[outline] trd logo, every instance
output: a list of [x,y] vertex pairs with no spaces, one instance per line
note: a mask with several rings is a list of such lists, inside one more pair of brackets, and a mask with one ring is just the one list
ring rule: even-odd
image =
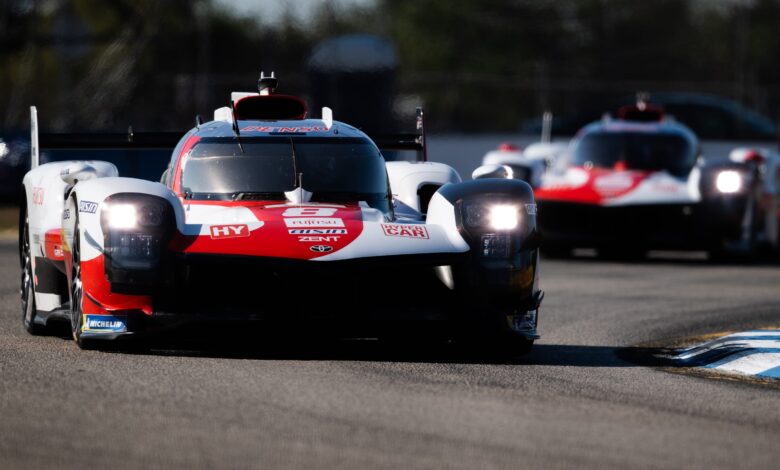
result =
[[210,235],[212,239],[236,238],[241,237],[249,237],[249,230],[247,225],[243,224],[239,224],[237,225],[215,225],[210,227]]

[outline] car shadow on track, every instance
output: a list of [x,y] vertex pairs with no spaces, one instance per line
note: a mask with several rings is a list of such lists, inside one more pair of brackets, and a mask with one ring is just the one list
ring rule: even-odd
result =
[[199,339],[169,339],[145,343],[143,347],[115,348],[114,352],[131,354],[252,360],[305,361],[404,362],[412,363],[475,364],[587,367],[629,367],[666,365],[657,358],[662,355],[662,350],[651,348],[592,346],[549,344],[536,344],[528,354],[514,354],[510,351],[498,351],[475,345],[465,345],[441,340],[431,341],[394,339],[390,341],[371,339],[332,339],[273,341],[241,340],[224,340],[211,338],[207,340]]
[[[232,359],[295,361],[346,361],[440,363],[586,367],[656,367],[673,365],[665,357],[670,356],[670,351],[663,348],[594,346],[538,343],[526,354],[514,354],[510,351],[498,351],[485,344],[467,344],[423,336],[407,337],[393,337],[389,339],[365,338],[361,339],[299,335],[294,337],[258,335],[252,330],[230,334],[195,329],[175,331],[138,341],[107,342],[98,348],[105,353],[160,356],[197,357]],[[54,323],[48,334],[70,341],[71,336],[68,323]]]
[[572,255],[550,257],[542,255],[543,262],[571,262],[587,264],[592,263],[607,263],[631,265],[662,265],[720,267],[745,267],[780,266],[780,253],[766,252],[757,253],[751,256],[742,256],[736,255],[729,257],[719,257],[713,258],[705,252],[697,251],[650,251],[647,255],[635,256],[600,256],[593,250],[586,249],[582,250],[577,249]]

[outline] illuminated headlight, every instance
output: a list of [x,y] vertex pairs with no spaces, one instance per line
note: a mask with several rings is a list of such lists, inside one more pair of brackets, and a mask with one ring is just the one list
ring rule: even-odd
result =
[[164,208],[162,205],[154,203],[140,204],[117,203],[115,204],[110,204],[105,208],[107,221],[110,228],[119,229],[132,229],[139,226],[148,227],[154,227],[158,226],[162,223]]
[[477,228],[497,230],[511,230],[515,228],[519,225],[520,214],[519,209],[516,205],[504,204],[490,204],[472,203],[465,206],[465,225],[471,228]]
[[720,192],[726,194],[731,194],[739,192],[742,188],[742,178],[739,172],[732,170],[724,170],[717,174],[715,183],[716,189]]
[[131,204],[112,204],[106,208],[108,225],[112,228],[119,229],[128,229],[136,227],[137,223],[136,207]]
[[490,208],[489,217],[491,227],[496,230],[510,230],[516,228],[519,222],[519,212],[517,207],[512,205],[495,205]]
[[166,275],[165,270],[161,268],[165,263],[167,248],[176,227],[172,205],[163,198],[153,195],[130,193],[120,193],[108,197],[101,204],[101,226],[104,234],[105,270],[108,281],[118,286],[141,285],[151,285],[159,281]]

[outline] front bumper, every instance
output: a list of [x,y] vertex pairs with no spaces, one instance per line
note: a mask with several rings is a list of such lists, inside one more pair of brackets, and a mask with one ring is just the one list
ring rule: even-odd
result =
[[639,247],[649,249],[708,249],[720,247],[729,240],[738,240],[741,236],[745,201],[737,199],[724,199],[688,204],[658,204],[619,206],[606,206],[554,201],[539,201],[539,224],[546,244],[576,247]]

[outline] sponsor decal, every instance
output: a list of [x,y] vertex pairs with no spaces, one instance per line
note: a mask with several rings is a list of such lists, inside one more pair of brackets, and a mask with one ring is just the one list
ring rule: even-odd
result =
[[536,215],[537,213],[537,205],[534,203],[530,204],[525,204],[525,208],[528,215]]
[[315,227],[344,227],[343,219],[337,218],[313,217],[299,217],[297,218],[285,218],[285,223],[288,228]]
[[310,247],[310,250],[317,253],[325,253],[329,252],[333,250],[333,246],[323,245],[315,245]]
[[337,209],[328,207],[295,207],[293,208],[288,208],[283,214],[284,217],[328,217],[332,216],[336,213]]
[[674,193],[681,192],[687,188],[681,184],[676,184],[672,182],[666,181],[662,181],[660,182],[656,182],[652,184],[651,190],[664,193]]
[[97,210],[98,204],[94,202],[83,200],[79,202],[79,212],[84,213],[95,213]]
[[334,236],[299,236],[298,239],[299,242],[314,242],[318,243],[327,242],[336,242],[341,238],[338,236]]
[[59,258],[65,257],[61,246],[59,245],[54,245],[53,250],[54,257]]
[[43,205],[44,201],[44,192],[45,192],[44,188],[40,187],[34,187],[32,190],[32,200],[33,204],[38,205]]
[[390,224],[381,224],[384,232],[384,236],[391,236],[411,238],[428,239],[429,237],[426,226],[420,225]]
[[342,235],[347,234],[347,230],[345,228],[333,229],[315,229],[308,228],[304,229],[288,229],[288,233],[294,235]]
[[263,126],[248,126],[241,129],[241,132],[253,132],[296,133],[321,132],[327,132],[329,128],[322,126],[289,127]]
[[63,220],[67,220],[70,219],[70,210],[68,209],[64,209],[63,214]]
[[122,332],[127,331],[125,317],[121,317],[110,315],[95,315],[85,314],[84,316],[83,331],[99,331]]
[[594,187],[597,192],[606,197],[618,195],[623,192],[629,189],[633,186],[634,182],[631,176],[620,173],[615,173],[596,178],[594,182]]
[[248,237],[250,234],[247,224],[229,224],[227,225],[213,225],[209,227],[210,233],[210,237],[213,239],[222,239],[231,238]]

